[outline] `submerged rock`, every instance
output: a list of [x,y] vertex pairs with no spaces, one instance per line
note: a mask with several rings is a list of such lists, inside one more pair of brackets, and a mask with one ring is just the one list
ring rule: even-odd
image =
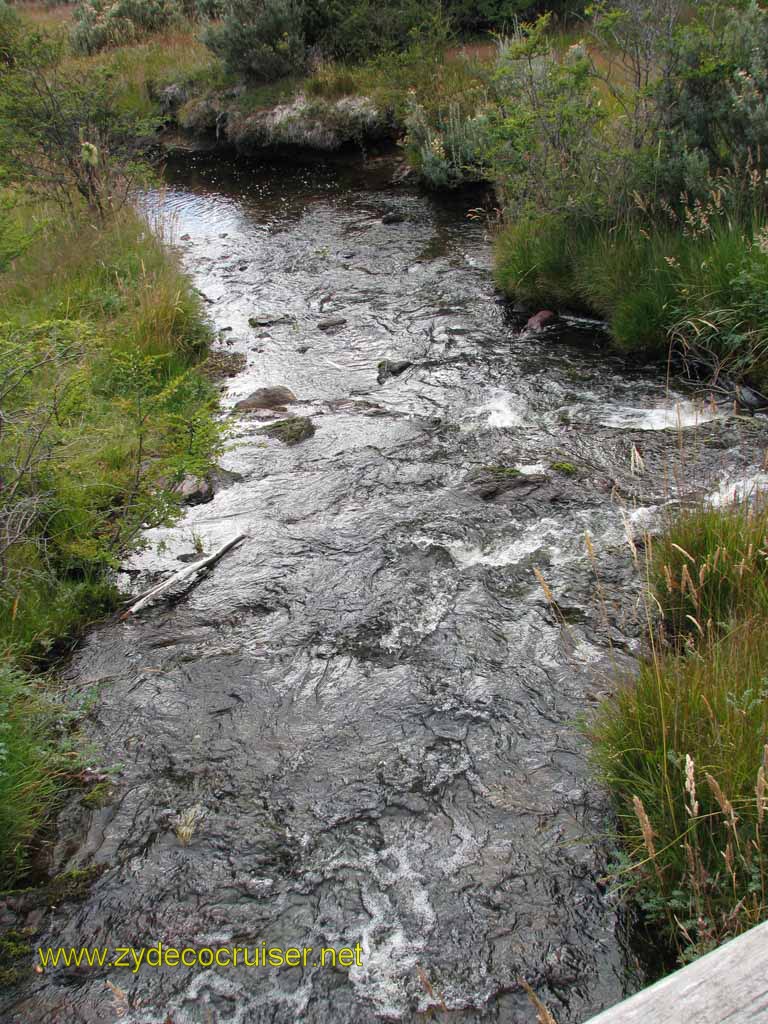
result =
[[397,211],[391,211],[384,214],[381,219],[381,223],[385,225],[390,225],[402,223],[406,220],[403,214]]
[[379,383],[382,384],[391,377],[399,376],[413,365],[412,361],[406,360],[393,361],[391,360],[383,360],[378,363],[377,370],[378,370],[377,377]]
[[523,473],[515,467],[503,465],[488,465],[472,470],[466,478],[467,486],[470,494],[484,501],[491,501],[508,494],[517,498],[530,496],[548,482],[548,477],[544,474]]
[[768,409],[768,398],[764,395],[747,385],[741,384],[736,387],[735,392],[737,404],[743,409],[750,412],[765,411]]
[[290,446],[295,445],[314,435],[315,431],[314,423],[307,417],[291,417],[283,420],[277,421],[259,429],[257,432],[279,440]]
[[276,317],[254,316],[250,317],[248,321],[249,325],[253,328],[262,327],[271,327],[294,322],[294,318],[287,315],[281,315]]
[[246,412],[259,410],[278,409],[284,408],[288,403],[296,401],[296,396],[287,387],[281,386],[258,388],[244,399],[236,403],[234,407],[234,412]]
[[319,322],[317,325],[319,329],[325,331],[335,327],[343,326],[348,322],[346,318],[342,317],[332,317]]
[[245,369],[247,362],[245,354],[240,352],[226,352],[219,350],[212,350],[206,360],[201,367],[201,372],[211,380],[219,380],[236,376]]

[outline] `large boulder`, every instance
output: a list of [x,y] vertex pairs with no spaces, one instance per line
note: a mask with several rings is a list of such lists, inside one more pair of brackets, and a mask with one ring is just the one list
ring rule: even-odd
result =
[[234,411],[239,412],[247,412],[260,410],[283,409],[288,403],[296,401],[296,397],[287,387],[281,386],[260,388],[253,392],[249,396],[235,404]]

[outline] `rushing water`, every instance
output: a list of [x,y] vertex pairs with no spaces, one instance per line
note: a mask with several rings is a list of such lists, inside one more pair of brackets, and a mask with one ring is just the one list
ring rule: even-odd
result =
[[[195,587],[124,622],[94,630],[68,672],[71,697],[96,696],[86,724],[104,767],[117,766],[111,803],[88,812],[77,797],[62,815],[54,869],[106,866],[83,902],[64,902],[50,913],[35,944],[125,946],[362,946],[362,963],[348,969],[227,967],[51,970],[30,980],[5,1013],[14,1022],[319,1022],[333,1024],[430,1018],[470,1021],[531,1022],[536,1016],[519,982],[527,978],[563,1024],[578,1024],[636,984],[622,937],[620,910],[604,879],[610,823],[604,799],[591,780],[576,722],[632,663],[643,627],[633,607],[640,591],[626,534],[639,536],[674,491],[681,438],[687,475],[721,496],[750,478],[760,460],[761,430],[667,392],[661,373],[631,371],[594,349],[520,334],[494,295],[484,224],[466,218],[467,199],[447,204],[387,181],[392,167],[382,164],[241,170],[213,165],[169,171],[167,190],[148,199],[174,232],[228,350],[247,354],[247,368],[225,388],[225,410],[260,385],[287,385],[298,398],[290,413],[312,416],[316,435],[293,448],[256,433],[260,420],[237,418],[223,464],[243,477],[169,530],[152,531],[150,548],[131,564],[137,589],[179,567],[196,534],[210,551],[241,530],[250,535]],[[379,384],[376,365],[384,358],[413,360],[412,368]],[[596,586],[584,534],[591,536],[603,586]],[[550,469],[559,460],[578,465],[575,478]],[[555,613],[535,575],[537,567],[559,605]],[[348,321],[325,333],[316,324],[333,315]],[[401,212],[403,223],[382,225],[383,212]],[[186,846],[177,837],[180,819],[192,827]],[[285,322],[249,328],[248,318]],[[517,466],[519,477],[487,470]]]

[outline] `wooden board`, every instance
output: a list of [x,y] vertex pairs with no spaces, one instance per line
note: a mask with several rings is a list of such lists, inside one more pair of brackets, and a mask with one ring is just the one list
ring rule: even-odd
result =
[[768,1024],[768,923],[763,923],[628,999],[590,1019],[586,1024]]

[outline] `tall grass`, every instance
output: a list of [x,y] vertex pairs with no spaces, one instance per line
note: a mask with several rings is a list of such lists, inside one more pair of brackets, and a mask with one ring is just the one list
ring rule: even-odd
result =
[[172,84],[182,86],[192,95],[234,84],[233,79],[227,75],[221,62],[199,39],[200,26],[191,23],[172,28],[136,42],[88,56],[69,56],[66,66],[105,73],[113,79],[120,99],[120,107],[128,114],[146,118],[148,128],[152,127],[159,114],[158,102],[163,89]]
[[29,242],[0,277],[0,380],[4,383],[3,426],[0,443],[0,621],[0,886],[24,872],[26,848],[57,792],[59,768],[50,727],[52,720],[29,672],[47,664],[63,642],[115,606],[114,571],[123,553],[138,543],[144,526],[172,521],[180,506],[170,487],[184,473],[205,473],[219,444],[214,388],[194,369],[206,353],[210,333],[197,296],[169,250],[137,213],[128,208],[107,224],[93,225],[86,216],[61,220],[43,206],[17,204],[18,234]]
[[768,724],[768,634],[765,619],[738,624],[699,655],[662,653],[643,664],[637,681],[625,685],[603,708],[592,728],[596,762],[607,785],[613,791],[629,863],[623,877],[652,921],[659,923],[670,946],[689,959],[768,918],[768,826],[765,821]]
[[504,227],[495,240],[495,277],[500,289],[532,305],[551,305],[594,312],[607,320],[616,347],[621,351],[665,355],[671,341],[705,354],[721,371],[763,382],[768,371],[768,310],[766,296],[768,285],[768,257],[761,222],[749,227],[733,220],[712,224],[705,234],[685,233],[670,226],[641,231],[632,227],[609,227],[559,214],[535,214]]
[[59,759],[49,739],[52,713],[51,704],[36,697],[29,678],[6,662],[0,662],[0,890],[10,887],[26,867],[28,844],[42,824],[57,790],[56,776],[60,768]]
[[653,547],[651,583],[670,638],[674,642],[693,636],[701,640],[713,639],[729,630],[733,622],[747,622],[768,617],[768,502],[765,495],[758,493],[749,501],[738,503],[724,510],[708,507],[680,511]]
[[589,729],[595,762],[615,801],[625,856],[620,878],[660,929],[663,938],[682,960],[693,958],[768,917],[768,824],[764,818],[768,802],[768,567],[765,560],[768,511],[764,497],[719,509],[705,506],[681,512],[648,551],[648,568],[652,607],[662,612],[662,630],[651,629],[649,655],[641,664],[637,679],[625,681],[603,705]]

